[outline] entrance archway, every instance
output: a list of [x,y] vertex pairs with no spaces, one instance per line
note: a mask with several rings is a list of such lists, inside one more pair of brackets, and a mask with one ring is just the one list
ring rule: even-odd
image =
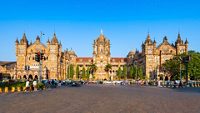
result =
[[27,76],[25,75],[24,74],[23,79],[27,79]]
[[34,79],[38,80],[38,76],[36,74],[34,78]]
[[29,75],[28,79],[29,79],[33,80],[33,76],[31,75]]
[[165,81],[168,81],[169,80],[167,75],[165,78]]

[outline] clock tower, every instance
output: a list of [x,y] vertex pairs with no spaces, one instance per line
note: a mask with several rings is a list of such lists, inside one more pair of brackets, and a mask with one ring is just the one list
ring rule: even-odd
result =
[[95,79],[101,79],[99,80],[108,79],[108,76],[105,71],[105,66],[108,64],[110,64],[110,40],[107,39],[104,35],[102,31],[101,32],[101,33],[99,37],[95,40],[94,39],[93,50],[93,61],[95,65],[96,63],[97,69],[97,70],[95,74]]
[[142,53],[144,57],[144,64],[145,64],[143,68],[144,68],[146,74],[146,78],[149,79],[150,77],[150,73],[152,73],[154,71],[155,57],[154,57],[156,53],[156,43],[155,39],[153,42],[151,39],[149,34],[148,34],[146,39],[144,43],[142,45]]

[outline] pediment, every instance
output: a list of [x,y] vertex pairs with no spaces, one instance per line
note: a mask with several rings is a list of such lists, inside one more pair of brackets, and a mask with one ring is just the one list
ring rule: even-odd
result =
[[32,45],[28,47],[27,52],[30,53],[35,52],[33,53],[41,51],[46,51],[47,48],[44,44],[40,43],[36,43],[32,44]]
[[161,54],[175,54],[176,52],[176,50],[172,45],[168,44],[162,44],[158,46],[157,51],[161,52],[160,51],[163,53]]

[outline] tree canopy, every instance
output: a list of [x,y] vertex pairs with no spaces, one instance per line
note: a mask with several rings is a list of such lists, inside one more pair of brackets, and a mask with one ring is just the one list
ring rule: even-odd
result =
[[[179,79],[180,79],[180,71],[181,73],[183,78],[187,77],[186,76],[185,70],[186,67],[184,62],[181,61],[183,61],[183,57],[187,56],[184,54],[180,54],[182,55],[178,55],[169,60],[166,61],[163,65],[167,73],[169,73],[172,79],[172,80]],[[189,51],[188,54],[189,55],[191,60],[189,61],[188,66],[188,74],[191,80],[200,80],[200,53],[198,52],[193,51]]]

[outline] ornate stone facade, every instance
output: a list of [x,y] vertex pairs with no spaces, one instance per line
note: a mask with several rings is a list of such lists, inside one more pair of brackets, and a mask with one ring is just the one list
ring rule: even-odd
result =
[[35,61],[35,54],[39,52],[45,53],[44,54],[44,60],[43,58],[42,63],[41,70],[42,68],[41,76],[42,74],[42,79],[63,79],[63,76],[61,76],[62,71],[61,68],[62,51],[62,47],[61,43],[59,43],[57,39],[56,34],[54,34],[52,40],[50,41],[48,40],[45,46],[41,41],[40,43],[40,38],[38,35],[35,42],[33,43],[29,43],[27,39],[25,33],[19,43],[18,39],[17,38],[15,45],[16,43],[16,58],[17,62],[16,66],[17,72],[16,78],[38,78],[39,73],[39,63]]
[[145,41],[142,45],[142,52],[137,54],[134,61],[136,62],[140,62],[138,63],[143,66],[144,71],[144,75],[146,75],[146,78],[151,80],[153,79],[157,79],[158,75],[162,74],[164,75],[165,70],[162,66],[162,65],[165,61],[170,59],[174,56],[179,54],[186,53],[187,55],[188,49],[188,43],[187,38],[185,42],[183,42],[179,33],[176,41],[174,45],[173,43],[171,44],[169,43],[167,38],[166,35],[163,39],[163,42],[159,45],[157,47],[156,42],[156,40],[152,41],[149,34],[148,35]]
[[[103,33],[100,34],[98,38],[94,40],[93,47],[93,57],[77,57],[76,53],[72,50],[66,50],[62,51],[62,44],[58,42],[58,40],[54,32],[53,38],[47,41],[45,46],[41,41],[38,35],[34,43],[29,43],[25,34],[23,36],[18,42],[18,38],[15,43],[16,47],[16,60],[17,60],[12,72],[12,78],[38,78],[40,72],[43,79],[57,79],[61,80],[69,78],[68,74],[70,73],[69,69],[70,65],[73,65],[74,74],[72,79],[77,79],[76,72],[76,68],[79,67],[80,72],[84,70],[89,70],[90,66],[94,64],[98,67],[92,78],[95,80],[113,80],[117,79],[116,74],[118,69],[124,66],[129,66],[135,64],[138,66],[142,67],[144,72],[144,76],[146,76],[146,79],[156,79],[159,75],[164,73],[164,69],[162,68],[162,64],[167,60],[172,58],[175,55],[188,52],[188,41],[183,42],[179,33],[175,44],[170,44],[166,36],[163,38],[163,42],[157,46],[156,40],[152,41],[149,34],[148,35],[144,43],[142,43],[142,52],[136,51],[130,51],[126,57],[122,57],[116,58],[111,57],[110,46],[110,41],[105,37]],[[44,58],[42,61],[42,70],[43,71],[39,72],[39,63],[35,61],[35,53],[40,52],[44,53]],[[112,64],[112,69],[106,72],[104,67],[108,64]],[[82,73],[78,73],[78,74],[79,79],[81,74]]]

